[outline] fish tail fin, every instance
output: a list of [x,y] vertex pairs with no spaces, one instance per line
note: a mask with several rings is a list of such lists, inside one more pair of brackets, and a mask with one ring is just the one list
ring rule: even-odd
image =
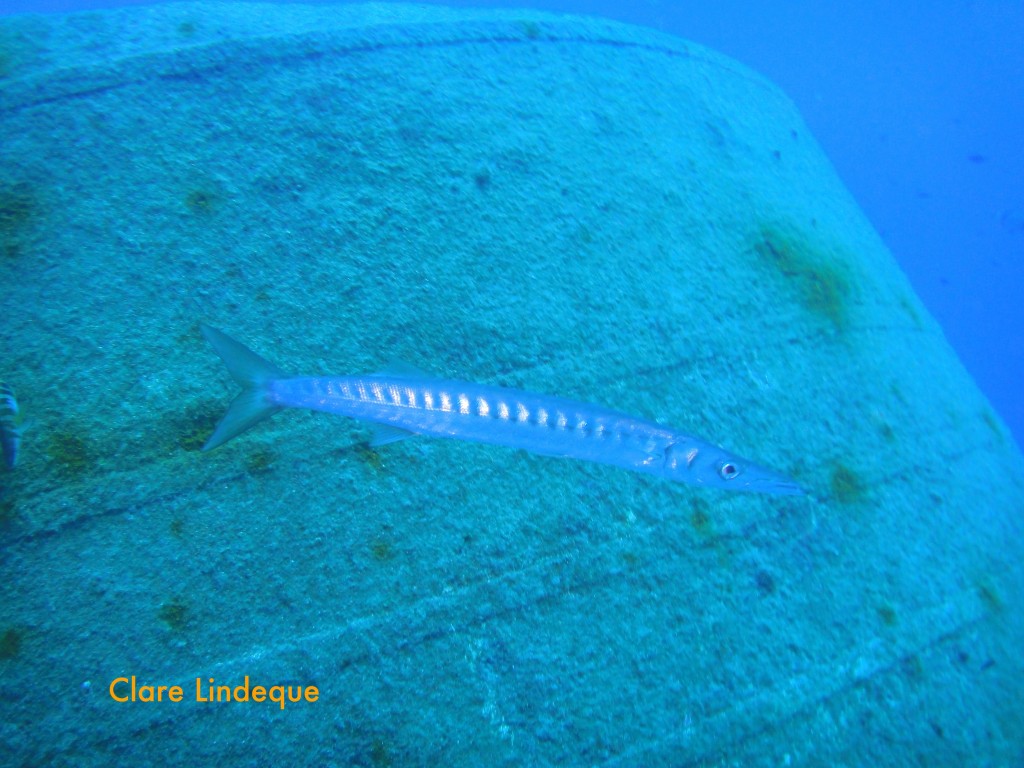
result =
[[223,361],[232,377],[242,388],[201,450],[206,451],[217,448],[282,408],[268,400],[268,385],[271,380],[288,377],[285,373],[242,344],[208,325],[201,324],[200,328],[203,335]]

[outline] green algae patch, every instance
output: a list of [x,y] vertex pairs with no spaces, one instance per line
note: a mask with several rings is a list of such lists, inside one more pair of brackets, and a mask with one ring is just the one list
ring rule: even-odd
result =
[[195,452],[201,450],[212,433],[217,422],[224,410],[223,404],[215,400],[210,399],[195,402],[188,405],[184,410],[169,417],[167,425],[167,433],[171,438],[173,446],[188,452]]
[[194,189],[187,193],[184,199],[185,206],[191,213],[199,215],[209,215],[215,212],[220,203],[220,198],[216,193],[210,190],[202,189]]
[[261,446],[249,453],[245,460],[246,471],[251,475],[263,474],[269,471],[276,457],[275,452],[270,448],[265,446]]
[[992,411],[988,409],[982,410],[980,415],[982,420],[995,437],[1002,443],[1005,441],[1004,435],[997,418]]
[[389,768],[395,764],[392,756],[393,748],[383,739],[378,738],[373,740],[369,750],[370,763],[375,768]]
[[382,537],[378,537],[370,543],[370,551],[376,561],[381,562],[385,562],[391,560],[395,555],[394,548],[390,541]]
[[96,452],[87,440],[77,431],[65,430],[51,434],[45,445],[45,451],[50,460],[56,464],[59,471],[67,475],[74,476],[82,475],[94,465],[97,459]]
[[189,612],[187,606],[181,597],[175,597],[169,601],[162,604],[158,611],[158,618],[172,631],[179,632],[184,630],[187,625]]
[[0,256],[6,259],[16,259],[23,251],[23,235],[37,216],[39,208],[36,195],[27,183],[11,183],[0,181]]
[[381,454],[372,446],[367,442],[360,442],[354,446],[354,455],[362,464],[368,467],[375,472],[381,472],[384,468],[384,463]]
[[850,504],[862,501],[866,495],[866,486],[862,479],[850,468],[841,463],[837,463],[834,467],[830,480],[830,488],[833,496],[841,503]]
[[979,597],[990,612],[997,613],[1001,612],[1004,608],[1005,602],[1001,594],[993,582],[988,578],[984,578],[977,583],[977,590]]
[[703,499],[693,498],[691,502],[690,522],[696,532],[705,536],[709,536],[713,533],[712,522],[708,510],[708,504]]
[[0,182],[0,233],[11,234],[26,226],[33,216],[37,207],[34,196],[28,184],[23,183],[13,184]]
[[921,683],[926,677],[924,665],[918,655],[913,654],[902,659],[900,663],[900,669],[904,677],[908,680],[914,683]]
[[208,217],[215,217],[229,201],[230,194],[221,181],[197,170],[189,177],[183,180],[179,190],[180,198],[185,210],[194,217],[201,219]]
[[23,633],[18,627],[8,627],[0,637],[0,660],[5,660],[12,659],[18,656],[21,650],[23,643]]
[[830,249],[819,245],[809,238],[787,229],[776,227],[763,227],[754,248],[764,264],[768,264],[784,278],[796,294],[799,302],[809,313],[827,321],[838,331],[844,331],[848,324],[853,281],[846,263]]
[[530,20],[525,20],[520,22],[522,31],[528,40],[538,40],[541,35],[541,30],[540,26],[537,22]]
[[877,611],[880,621],[887,627],[895,627],[898,623],[898,616],[895,608],[887,604],[878,607]]
[[923,329],[924,324],[920,314],[909,297],[903,295],[899,300],[899,305],[904,311],[913,323],[915,328],[919,330]]
[[3,531],[13,526],[18,517],[17,508],[12,500],[0,500],[0,531]]

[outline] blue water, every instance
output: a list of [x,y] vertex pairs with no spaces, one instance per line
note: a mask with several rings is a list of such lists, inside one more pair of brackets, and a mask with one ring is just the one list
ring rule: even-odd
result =
[[[561,2],[465,1],[442,3],[451,7],[532,8],[570,13],[594,14],[655,28],[704,44],[738,59],[778,83],[795,102],[842,177],[892,251],[960,357],[1021,445],[1024,441],[1024,277],[1024,154],[1019,148],[1024,119],[1024,6],[1011,0],[888,3],[880,1],[830,3],[729,0],[712,3],[643,2],[625,3],[608,0],[565,0]],[[0,13],[55,12],[135,4],[86,0],[7,0]]]
[[[1020,199],[1020,8],[992,3],[879,12],[861,3],[831,12],[729,2],[699,13],[666,3],[548,4],[646,25],[518,12],[188,4],[0,20],[0,376],[27,416],[17,468],[0,471],[0,763],[19,764],[576,766],[1017,765],[1024,754],[1024,459],[991,404],[1013,425],[1019,372]],[[363,374],[400,360],[433,375],[602,404],[725,446],[795,479],[807,495],[744,494],[677,483],[607,465],[452,439],[413,438],[375,447],[366,423],[288,408],[207,453],[200,450],[239,389],[200,332],[202,321],[221,328],[285,370],[308,375]],[[181,688],[184,701],[123,701],[136,683]],[[279,707],[247,696],[255,684],[297,697]],[[249,700],[210,702],[213,684]],[[10,439],[11,405],[0,421]]]

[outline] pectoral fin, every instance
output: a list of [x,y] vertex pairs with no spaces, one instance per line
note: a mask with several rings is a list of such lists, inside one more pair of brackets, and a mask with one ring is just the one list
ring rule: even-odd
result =
[[372,424],[372,429],[373,433],[369,445],[372,447],[377,447],[400,441],[416,435],[414,432],[397,427],[385,424]]

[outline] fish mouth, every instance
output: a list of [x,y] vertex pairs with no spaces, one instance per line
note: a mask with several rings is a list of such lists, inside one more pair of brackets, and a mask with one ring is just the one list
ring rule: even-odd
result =
[[762,477],[760,478],[748,480],[745,489],[755,492],[778,495],[797,496],[807,496],[806,491],[794,481],[785,477]]

